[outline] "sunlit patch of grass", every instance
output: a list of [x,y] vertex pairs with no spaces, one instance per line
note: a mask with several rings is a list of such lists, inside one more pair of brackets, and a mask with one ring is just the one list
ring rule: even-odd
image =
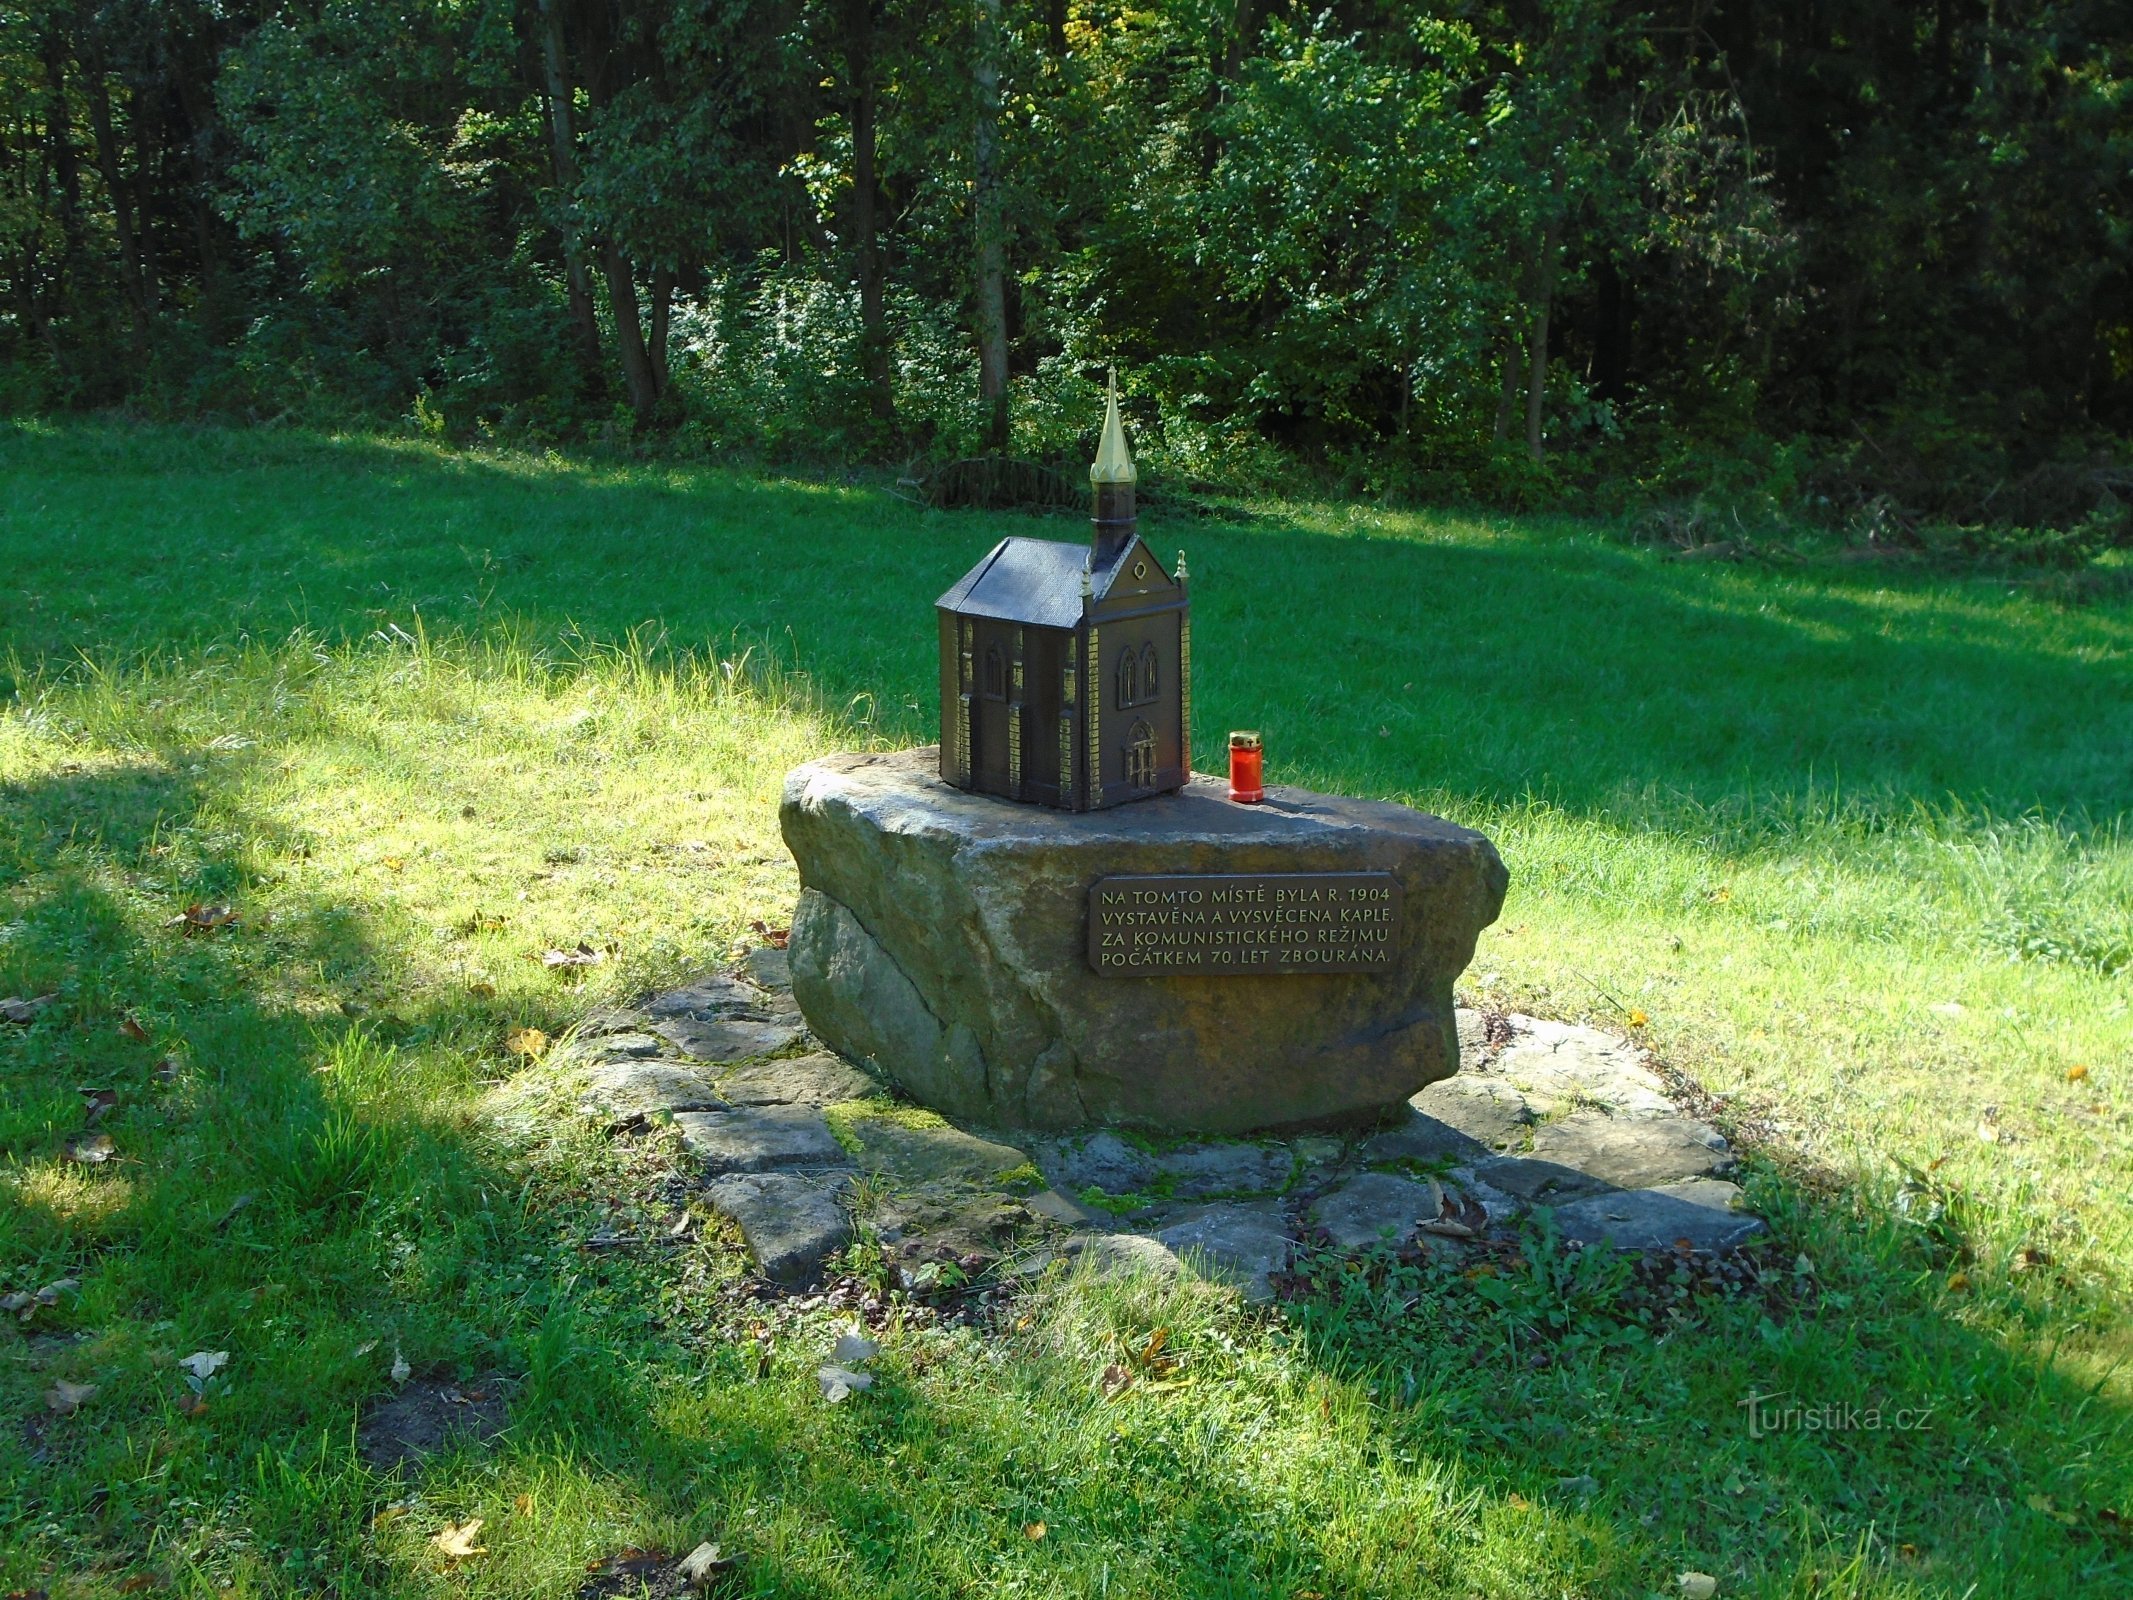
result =
[[[836,1331],[821,1314],[769,1322],[721,1295],[742,1261],[730,1228],[635,1253],[583,1249],[617,1198],[664,1222],[672,1136],[612,1142],[567,1101],[495,1095],[524,1066],[503,1041],[719,961],[793,904],[774,814],[784,771],[824,749],[930,736],[932,596],[1004,532],[1079,537],[1072,523],[925,514],[869,491],[550,457],[454,456],[411,442],[37,427],[0,436],[11,589],[0,594],[0,993],[58,993],[34,1026],[0,1029],[0,1273],[9,1289],[80,1275],[84,1292],[0,1329],[0,1414],[38,1420],[54,1376],[103,1386],[75,1417],[0,1435],[0,1587],[110,1593],[135,1573],[196,1593],[564,1594],[621,1547],[719,1540],[743,1556],[740,1591],[818,1596],[1649,1594],[1695,1566],[1737,1594],[2022,1595],[2124,1588],[2130,1558],[2101,1513],[2133,1498],[2124,1263],[2133,1257],[2133,1027],[2122,947],[2133,893],[2128,607],[2059,608],[1981,581],[1667,564],[1572,522],[1265,505],[1243,526],[1181,516],[1150,531],[1191,553],[1201,750],[1230,725],[1263,728],[1275,778],[1412,801],[1489,831],[1512,869],[1512,896],[1462,985],[1465,997],[1623,1028],[1775,1129],[1743,1175],[1805,1289],[1797,1303],[1702,1305],[1628,1354],[1608,1308],[1544,1272],[1479,1289],[1373,1269],[1272,1313],[1200,1284],[1108,1281],[1058,1268],[990,1335],[893,1326],[877,1392],[828,1407],[813,1376]],[[517,1383],[511,1432],[384,1478],[357,1455],[358,1416],[390,1393],[396,1352],[422,1372]],[[1810,1398],[1909,1397],[1944,1408],[1934,1437],[1746,1438],[1739,1397],[1778,1387]],[[115,1088],[113,1164],[62,1163],[88,1084]],[[231,1350],[199,1416],[179,1411],[178,1355]],[[1105,1387],[1162,1330],[1177,1387]],[[487,1556],[451,1562],[430,1535],[479,1515]],[[173,918],[226,903],[235,921],[190,935]],[[555,972],[541,953],[584,943],[605,959]]]

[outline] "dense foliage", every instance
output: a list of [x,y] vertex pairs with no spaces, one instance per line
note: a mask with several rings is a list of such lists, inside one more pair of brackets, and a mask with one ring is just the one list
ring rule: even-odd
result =
[[1102,366],[1118,366],[1147,448],[1174,473],[1250,479],[1299,461],[1378,490],[1526,492],[1603,479],[1690,488],[1716,474],[1796,502],[1832,495],[1970,522],[2058,520],[2121,531],[2122,446],[2133,421],[2133,39],[2109,0],[1690,0],[1662,11],[1609,0],[1349,0],[1323,10],[1264,0],[310,0],[21,0],[0,13],[0,399],[18,409],[123,405],[168,415],[407,415],[431,430],[567,440],[627,431],[770,453],[898,460],[1004,449],[1042,458],[1077,446]]

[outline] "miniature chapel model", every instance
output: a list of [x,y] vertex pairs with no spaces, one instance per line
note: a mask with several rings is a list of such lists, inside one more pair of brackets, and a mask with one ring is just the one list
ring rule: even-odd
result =
[[1020,537],[1006,538],[937,601],[940,632],[941,776],[967,790],[1076,811],[1104,808],[1178,789],[1189,777],[1190,625],[1184,560],[1168,575],[1137,531],[1134,466],[1122,430],[1114,382],[1093,468],[1093,534],[1089,547]]

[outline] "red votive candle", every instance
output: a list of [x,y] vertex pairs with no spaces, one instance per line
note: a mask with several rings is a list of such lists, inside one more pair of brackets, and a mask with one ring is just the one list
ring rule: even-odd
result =
[[1229,736],[1229,798],[1235,803],[1258,804],[1265,798],[1262,783],[1262,737],[1257,731],[1233,731]]

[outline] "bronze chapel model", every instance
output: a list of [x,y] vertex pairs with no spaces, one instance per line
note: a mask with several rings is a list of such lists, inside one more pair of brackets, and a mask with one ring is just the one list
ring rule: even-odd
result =
[[1006,538],[939,599],[942,778],[967,790],[1076,811],[1099,809],[1179,789],[1189,777],[1190,627],[1185,564],[1169,575],[1137,532],[1134,467],[1126,445],[1113,384],[1092,477],[1093,533],[1090,547],[1019,537]]

